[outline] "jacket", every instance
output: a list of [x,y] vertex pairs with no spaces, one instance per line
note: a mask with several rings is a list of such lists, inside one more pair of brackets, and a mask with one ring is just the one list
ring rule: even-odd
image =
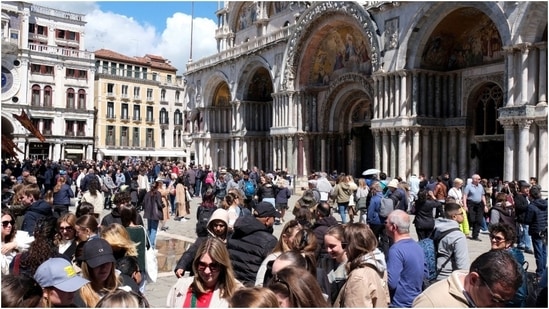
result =
[[[460,230],[454,231],[448,234],[439,242],[437,256],[437,269],[441,268],[450,256],[450,259],[441,270],[437,277],[437,280],[441,280],[447,278],[454,270],[465,269],[469,269],[469,256],[467,240],[464,234]],[[435,223],[434,237],[437,239],[439,234],[447,230],[454,228],[459,228],[458,222],[454,220],[442,218],[436,218]]]
[[540,234],[543,230],[547,229],[548,221],[547,210],[548,212],[548,201],[543,199],[537,199],[532,201],[528,207],[527,216],[526,214],[526,219],[529,224],[529,235],[540,238]]
[[380,225],[384,223],[385,219],[380,217],[379,214],[381,206],[381,200],[383,196],[383,192],[377,192],[376,194],[371,197],[370,203],[368,207],[367,214],[367,223],[369,224]]
[[99,213],[103,210],[104,206],[104,194],[100,191],[99,190],[96,192],[96,196],[94,196],[89,192],[91,191],[87,191],[83,194],[80,202],[87,202],[93,205],[94,207],[94,212]]
[[24,215],[24,218],[22,223],[21,230],[28,232],[29,235],[33,235],[36,223],[38,220],[44,217],[48,217],[53,216],[52,208],[50,204],[43,200],[37,200],[28,207]]
[[275,203],[287,204],[288,203],[288,199],[291,197],[291,193],[289,189],[285,187],[278,189],[275,199]]
[[[187,295],[188,290],[194,280],[194,277],[183,277],[178,279],[176,283],[172,287],[169,292],[166,302],[166,306],[172,308],[182,308],[185,302]],[[209,308],[229,308],[228,300],[222,297],[218,286],[216,286],[211,299],[209,306]],[[238,290],[238,286],[243,287],[239,282],[237,288]]]
[[[106,227],[113,223],[123,224],[122,223],[118,207],[114,208],[113,208],[111,212],[104,217],[102,219],[100,225]],[[138,212],[135,220],[135,224],[138,225],[144,225],[143,218]]]
[[350,197],[357,188],[357,185],[353,182],[339,182],[334,188],[332,195],[337,203],[348,203],[350,198]]
[[314,225],[312,227],[313,233],[315,234],[317,241],[317,249],[318,247],[320,251],[320,255],[327,254],[326,250],[324,246],[324,237],[328,229],[332,226],[338,225],[338,221],[334,217],[330,215],[329,217],[322,218],[315,221]]
[[435,221],[433,215],[433,209],[437,209],[437,208],[442,205],[438,202],[433,200],[428,199],[423,202],[417,201],[415,203],[415,217],[413,222],[417,230],[418,229],[434,229]]
[[387,271],[384,254],[377,248],[373,253],[373,257],[369,254],[362,256],[363,260],[361,266],[352,270],[349,274],[346,282],[341,289],[339,294],[332,307],[351,307],[384,308],[388,307],[390,300],[389,291],[387,281]]
[[157,220],[163,220],[162,203],[161,193],[158,191],[150,191],[145,194],[143,201],[144,213],[144,219]]
[[59,191],[53,194],[53,204],[56,205],[70,205],[71,198],[73,198],[74,194],[70,186],[66,184],[63,184]]
[[490,211],[490,219],[489,223],[492,225],[499,223],[503,223],[508,225],[514,228],[516,225],[515,218],[515,214],[514,210],[512,206],[508,207],[504,207],[501,203],[496,203],[495,206],[491,207],[489,213]]
[[435,283],[428,288],[415,298],[412,307],[438,308],[469,308],[468,302],[463,293],[463,285],[461,282],[461,277],[468,275],[468,270],[458,270],[453,272],[452,272],[450,276],[444,280]]
[[234,232],[227,242],[227,245],[232,262],[236,278],[249,287],[254,285],[259,268],[263,261],[273,250],[277,242],[277,238],[270,232],[268,228],[253,216],[244,216],[238,218],[234,226]]

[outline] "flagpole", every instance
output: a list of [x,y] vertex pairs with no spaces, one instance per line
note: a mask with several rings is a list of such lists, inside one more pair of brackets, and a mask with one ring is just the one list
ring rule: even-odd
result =
[[191,63],[192,61],[193,43],[193,33],[194,15],[194,1],[192,1],[191,16],[191,27],[190,44],[190,52],[189,61],[187,62]]

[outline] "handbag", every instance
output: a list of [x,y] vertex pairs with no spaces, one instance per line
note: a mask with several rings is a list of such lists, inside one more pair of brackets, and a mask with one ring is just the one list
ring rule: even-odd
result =
[[188,189],[185,190],[186,194],[186,201],[188,202],[192,200],[192,198],[190,194]]
[[153,248],[150,244],[151,244],[148,234],[145,228],[143,226],[143,229],[145,233],[146,239],[149,244],[149,248],[147,250],[146,248],[145,257],[145,264],[147,277],[147,281],[150,283],[157,282],[158,272],[157,250]]

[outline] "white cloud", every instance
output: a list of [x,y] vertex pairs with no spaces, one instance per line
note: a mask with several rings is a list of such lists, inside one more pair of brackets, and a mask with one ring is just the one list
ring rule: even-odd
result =
[[[178,76],[186,72],[186,65],[189,59],[190,49],[190,39],[191,15],[175,11],[172,16],[167,18],[164,29],[157,29],[152,25],[136,20],[132,17],[110,12],[101,11],[95,2],[57,1],[29,1],[43,6],[77,13],[86,14],[85,19],[87,23],[85,27],[85,48],[90,51],[94,51],[103,48],[111,50],[129,56],[143,56],[147,54],[153,54],[161,56],[171,61],[172,65],[178,69]],[[194,18],[193,61],[215,54],[217,50],[215,36],[216,23],[212,19],[202,18]]]

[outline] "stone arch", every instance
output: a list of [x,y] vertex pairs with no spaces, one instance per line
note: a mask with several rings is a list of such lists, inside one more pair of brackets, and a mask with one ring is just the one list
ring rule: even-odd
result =
[[[319,114],[324,116],[319,124],[321,131],[331,131],[346,130],[341,125],[340,121],[344,121],[350,117],[341,117],[347,115],[354,107],[352,105],[358,102],[369,102],[368,110],[373,107],[373,100],[371,87],[367,78],[360,74],[350,73],[340,77],[333,82],[326,97],[326,102],[320,109]],[[353,102],[350,106],[346,106],[341,103],[347,101]],[[361,94],[364,96],[360,98],[355,95]]]
[[525,42],[534,42],[547,41],[546,33],[547,23],[540,23],[537,21],[543,20],[547,21],[547,13],[548,7],[547,2],[539,2],[534,1],[523,3],[526,7],[523,15],[517,17],[517,22],[512,24],[515,29],[513,29],[513,33],[517,33],[516,37],[512,38],[515,40],[512,44],[517,44]]
[[468,118],[473,117],[474,110],[472,109],[475,108],[471,106],[472,98],[478,90],[488,83],[492,83],[497,85],[501,89],[505,89],[505,84],[504,77],[502,73],[487,75],[470,77],[464,79],[462,90],[463,104],[463,110],[461,110],[461,114]]
[[241,70],[237,76],[239,76],[239,78],[236,91],[235,90],[234,98],[238,99],[243,100],[247,92],[248,94],[250,84],[254,75],[260,68],[264,68],[268,72],[271,83],[273,89],[275,84],[273,84],[274,78],[272,70],[270,65],[265,58],[258,56],[253,56],[245,66],[243,66]]
[[404,68],[411,69],[420,67],[422,55],[432,32],[437,26],[443,20],[452,12],[461,8],[475,8],[489,17],[496,26],[500,36],[503,46],[511,44],[511,30],[508,26],[507,19],[496,2],[468,2],[464,4],[457,2],[441,2],[431,6],[427,6],[416,14],[418,18],[408,29],[404,36],[406,38],[401,47],[405,46],[408,48],[399,48],[399,59],[406,59],[406,63],[402,64]]
[[215,94],[215,90],[221,83],[225,83],[228,85],[230,85],[229,80],[228,76],[224,72],[217,70],[212,74],[204,84],[203,89],[207,89],[209,91],[204,91],[204,101],[206,107],[211,106],[213,102]]
[[361,29],[368,40],[371,61],[374,72],[378,70],[381,56],[380,53],[380,44],[378,40],[378,36],[379,30],[367,11],[360,5],[354,2],[315,2],[308,10],[304,12],[297,22],[297,26],[289,39],[284,53],[285,57],[282,66],[282,77],[280,85],[276,85],[276,91],[285,90],[292,90],[295,88],[296,76],[303,52],[307,46],[308,39],[315,30],[318,23],[328,16],[333,17],[334,14],[341,14],[349,17],[353,19]]

